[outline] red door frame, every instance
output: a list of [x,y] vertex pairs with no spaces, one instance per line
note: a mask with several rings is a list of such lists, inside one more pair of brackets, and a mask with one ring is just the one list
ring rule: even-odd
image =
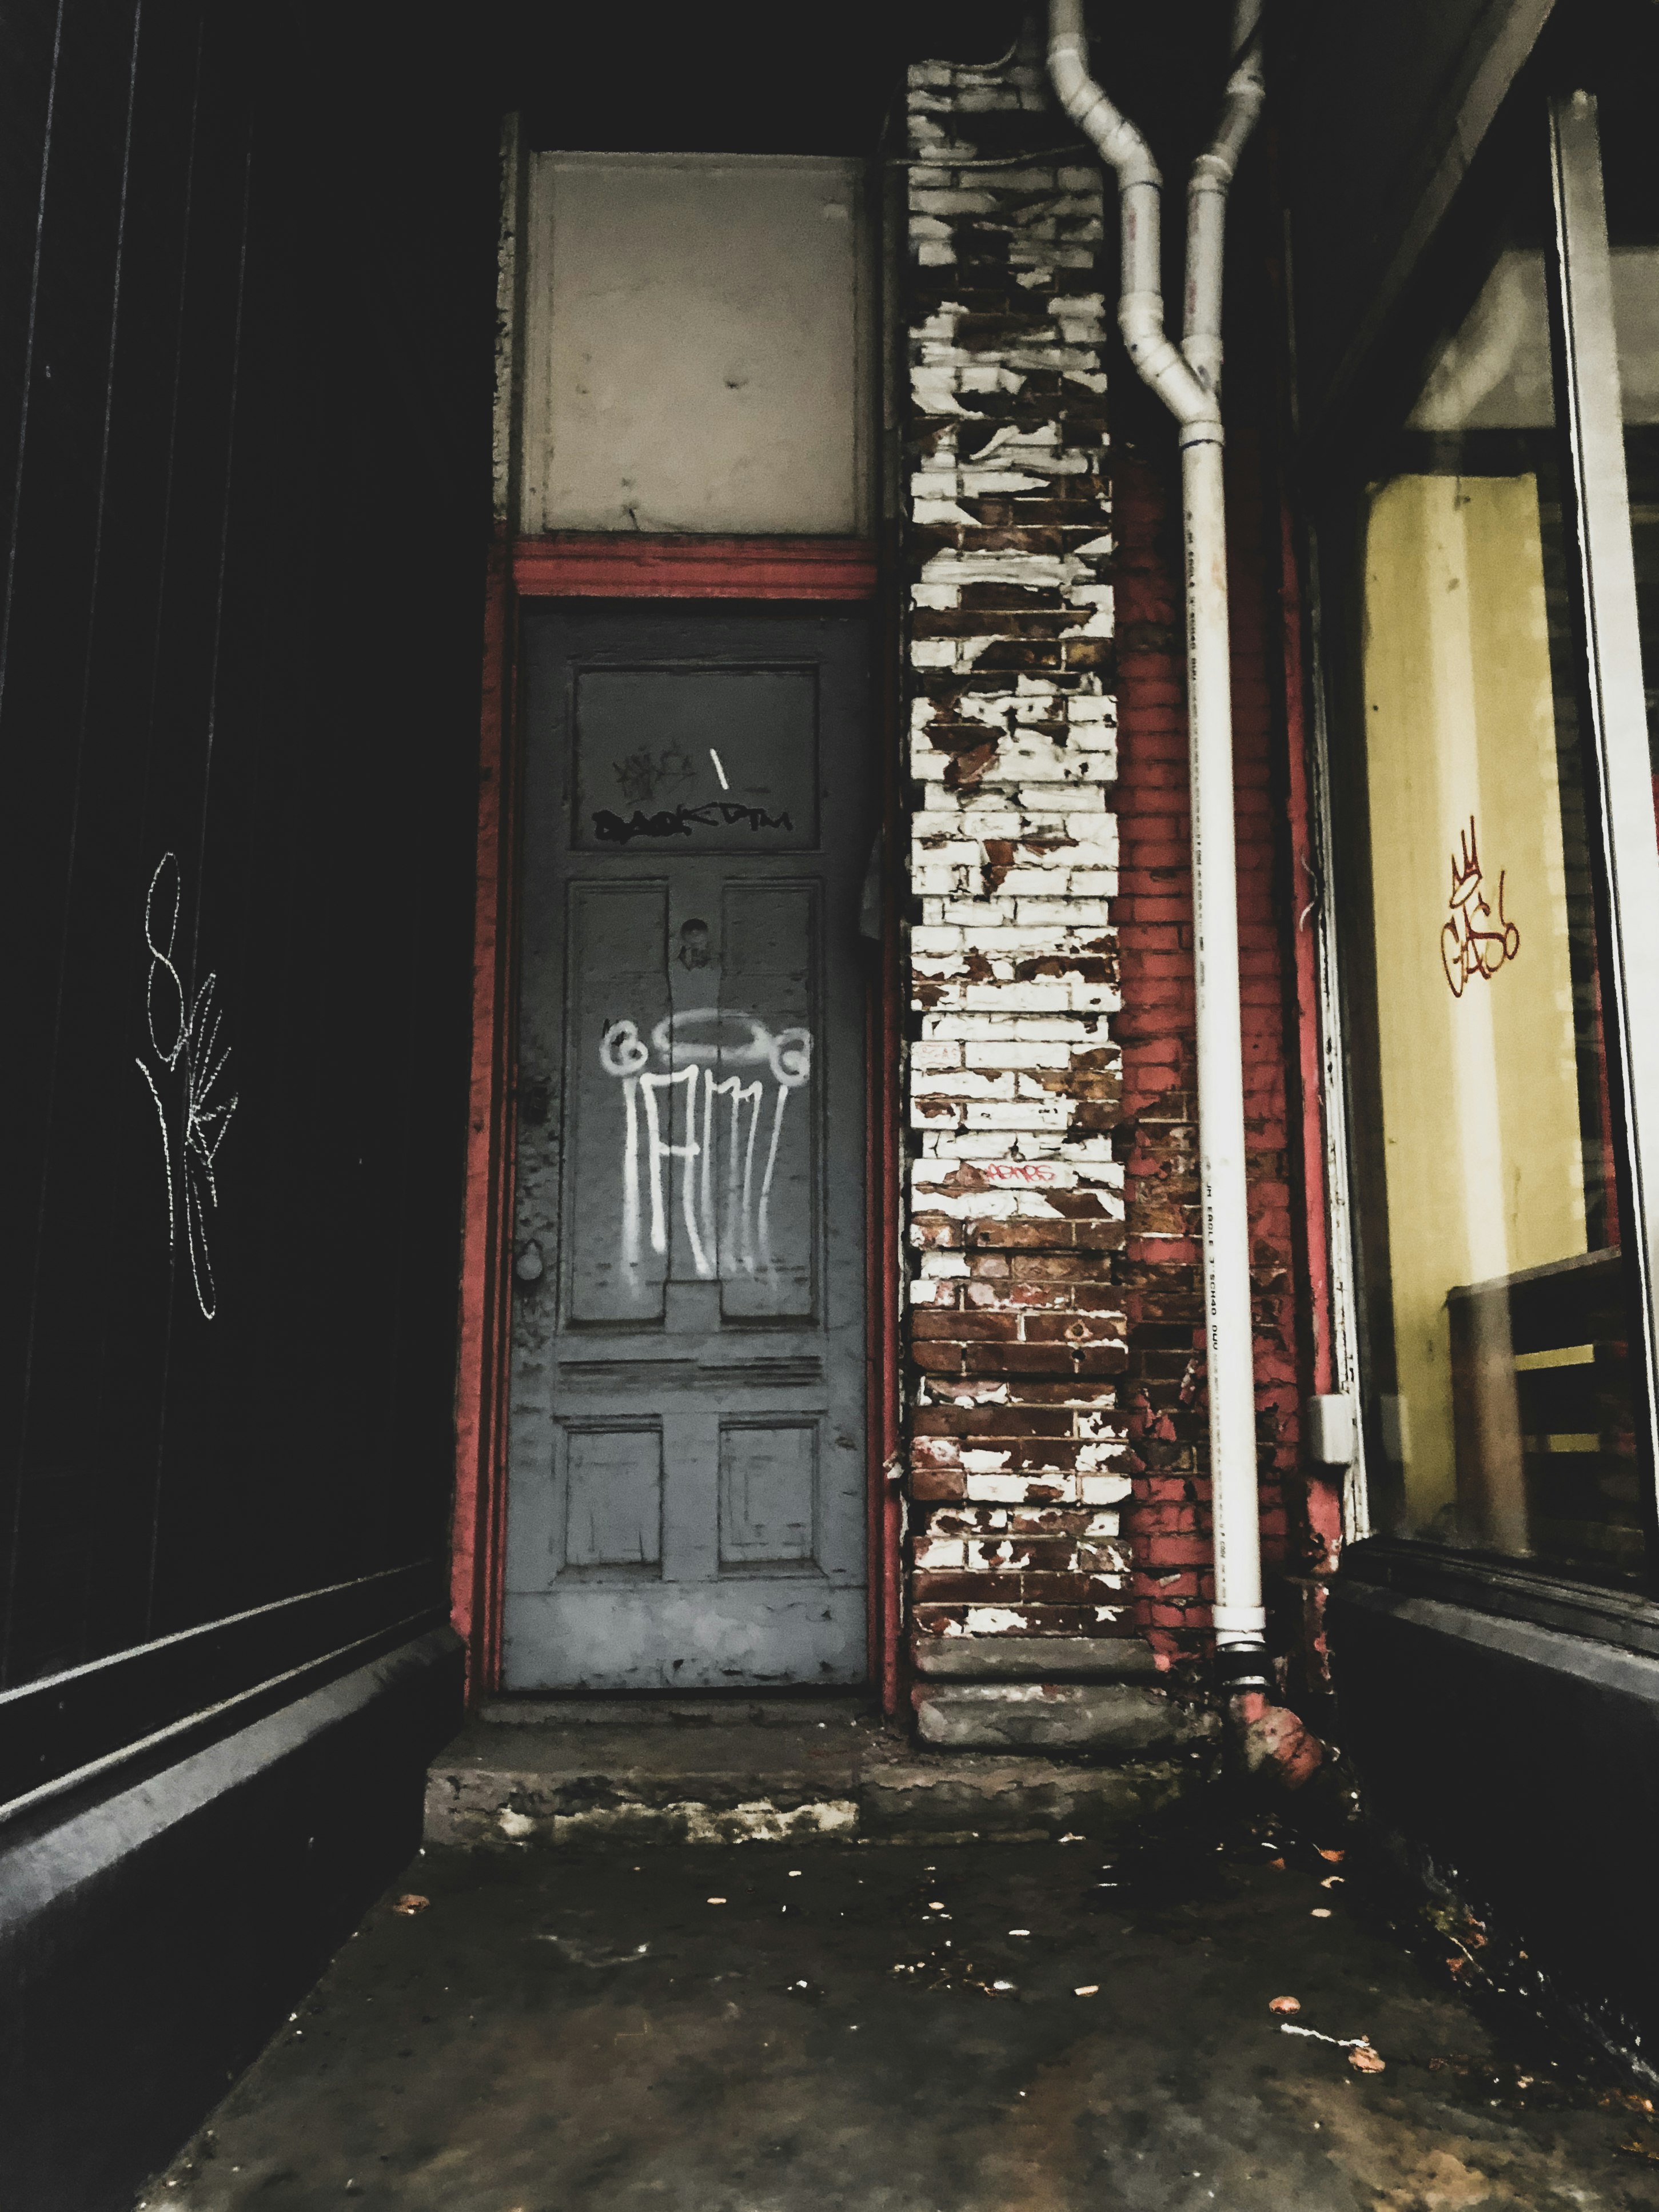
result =
[[[514,1183],[517,836],[520,730],[514,686],[519,605],[525,598],[829,603],[897,604],[875,546],[863,540],[821,538],[666,538],[567,533],[510,542],[498,532],[486,572],[473,959],[472,1036],[465,1180],[456,1421],[457,1455],[452,1557],[452,1622],[466,1645],[469,1698],[501,1687]],[[891,611],[882,635],[884,927],[879,967],[866,992],[866,1418],[869,1515],[869,1674],[890,1713],[899,1697],[902,1515],[897,1481],[899,1426],[900,1051],[897,851],[899,776],[890,666]]]

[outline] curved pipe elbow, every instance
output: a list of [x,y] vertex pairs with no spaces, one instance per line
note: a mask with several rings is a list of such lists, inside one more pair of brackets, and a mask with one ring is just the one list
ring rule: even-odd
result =
[[1115,170],[1122,188],[1140,185],[1161,186],[1161,173],[1145,139],[1093,79],[1088,70],[1085,41],[1080,32],[1060,31],[1051,40],[1048,51],[1048,75],[1065,112],[1092,142],[1104,161]]
[[1197,428],[1210,429],[1218,439],[1221,428],[1218,405],[1182,354],[1164,331],[1162,301],[1156,294],[1130,293],[1120,301],[1119,325],[1130,360],[1143,380],[1158,394],[1185,432]]
[[1234,179],[1237,162],[1258,122],[1266,100],[1266,88],[1259,50],[1254,49],[1231,77],[1224,93],[1222,115],[1211,143],[1194,162],[1189,191],[1206,189],[1226,191]]
[[[1165,332],[1161,287],[1158,214],[1162,179],[1147,143],[1090,74],[1082,0],[1050,0],[1049,77],[1066,115],[1085,133],[1119,180],[1123,235],[1123,289],[1118,319],[1129,359],[1144,381],[1158,393],[1182,428],[1182,442],[1220,442],[1221,427],[1218,394]],[[1242,144],[1255,118],[1251,94],[1261,80],[1255,33],[1261,0],[1242,0],[1236,22],[1244,51],[1230,82],[1228,103],[1216,142],[1194,173],[1194,190],[1224,196],[1231,180],[1233,142]]]

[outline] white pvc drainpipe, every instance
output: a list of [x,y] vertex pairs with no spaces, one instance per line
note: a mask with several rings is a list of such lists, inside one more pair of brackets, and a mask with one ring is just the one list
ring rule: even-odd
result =
[[1239,155],[1260,113],[1265,94],[1261,48],[1261,0],[1235,0],[1232,69],[1215,138],[1194,164],[1188,190],[1185,328],[1179,349],[1164,333],[1160,228],[1162,178],[1145,139],[1090,76],[1083,0],[1050,0],[1049,76],[1066,112],[1091,139],[1118,178],[1121,231],[1121,328],[1132,362],[1180,424],[1186,545],[1194,926],[1200,1159],[1216,1596],[1212,1618],[1223,1678],[1237,1692],[1266,1688],[1266,1618],[1262,1601],[1243,1109],[1222,422],[1220,410],[1222,277],[1226,200]]

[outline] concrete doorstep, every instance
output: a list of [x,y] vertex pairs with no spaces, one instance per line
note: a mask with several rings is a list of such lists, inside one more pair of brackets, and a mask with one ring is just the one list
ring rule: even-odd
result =
[[796,1698],[720,1699],[505,1698],[487,1705],[430,1770],[424,1832],[433,1844],[559,1846],[612,1838],[630,1843],[1113,1841],[1204,1787],[1212,1769],[1216,1723],[1151,1688],[1123,1683],[952,1682],[927,1685],[919,1699],[920,1749],[862,1700]]

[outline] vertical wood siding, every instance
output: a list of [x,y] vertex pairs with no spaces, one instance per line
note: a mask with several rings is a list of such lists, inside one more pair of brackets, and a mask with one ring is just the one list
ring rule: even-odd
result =
[[367,8],[240,9],[187,0],[20,0],[0,30],[0,894],[6,900],[9,1140],[0,1173],[0,1686],[9,1686],[239,1609],[443,1553],[448,1480],[480,582],[488,523],[493,125],[441,26],[416,64],[394,53]]

